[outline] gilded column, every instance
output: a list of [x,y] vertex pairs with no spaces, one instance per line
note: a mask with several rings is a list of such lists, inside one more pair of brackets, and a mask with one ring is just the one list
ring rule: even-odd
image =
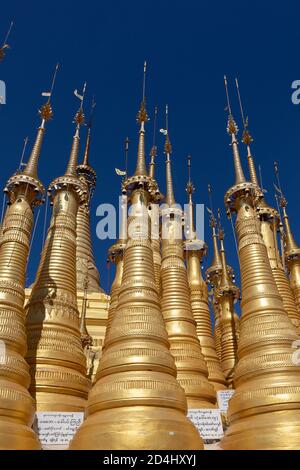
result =
[[[194,220],[192,196],[194,188],[190,178],[186,189],[189,196],[189,208],[187,234],[187,238],[184,243],[185,253],[187,261],[187,269],[190,292],[191,307],[193,316],[196,323],[196,330],[198,338],[200,342],[201,350],[208,369],[208,379],[216,391],[226,388],[226,383],[217,354],[215,342],[212,331],[212,326],[208,301],[208,296],[207,285],[202,276],[201,266],[203,257],[206,253],[207,247],[203,241],[197,239],[194,226]],[[190,159],[189,161],[189,169],[190,167]]]
[[147,207],[157,188],[153,181],[147,174],[144,147],[144,125],[147,119],[144,98],[139,113],[140,130],[137,165],[134,176],[127,178],[123,184],[130,197],[131,210],[128,222],[128,239],[124,254],[124,268],[118,301],[118,305],[105,339],[105,348],[99,364],[95,384],[89,396],[86,420],[77,432],[71,444],[70,449],[200,449],[204,445],[197,431],[185,415],[187,410],[184,392],[176,380],[176,370],[174,361],[169,351],[169,345],[161,311],[154,275],[153,254],[149,237],[149,218]]
[[89,163],[89,156],[91,137],[91,119],[88,125],[87,137],[83,161],[82,164],[77,166],[77,177],[87,185],[88,191],[86,204],[81,204],[78,209],[76,222],[77,224],[76,251],[77,288],[77,290],[82,291],[84,290],[84,286],[87,282],[87,292],[103,292],[100,286],[100,276],[95,261],[92,246],[90,228],[90,209],[91,199],[96,186],[96,173]]
[[242,292],[240,334],[238,349],[238,363],[235,370],[235,393],[229,403],[229,415],[230,425],[221,443],[222,448],[235,450],[244,449],[300,449],[300,369],[292,360],[292,344],[298,337],[296,330],[287,316],[273,276],[264,242],[261,233],[260,224],[255,211],[255,202],[260,195],[256,185],[246,181],[241,165],[236,138],[237,127],[233,119],[229,105],[228,131],[231,137],[236,177],[236,184],[225,194],[225,203],[229,210],[237,212],[236,225],[242,284]]
[[239,331],[239,320],[234,308],[234,302],[239,299],[240,295],[239,289],[233,282],[228,272],[227,267],[224,245],[224,231],[220,228],[219,232],[222,269],[221,279],[218,287],[216,290],[216,295],[220,308],[220,324],[221,360],[221,365],[228,386],[232,388],[236,363],[237,363],[237,350]]
[[40,110],[40,115],[42,120],[28,163],[23,171],[17,171],[8,181],[4,191],[8,194],[9,202],[9,207],[4,218],[0,248],[0,449],[40,449],[40,444],[36,435],[31,428],[34,419],[35,409],[35,403],[28,391],[30,381],[29,368],[24,358],[26,351],[25,313],[24,306],[25,294],[24,290],[26,269],[33,223],[33,211],[35,207],[43,202],[44,188],[37,175],[37,169],[45,128],[45,122],[52,118],[52,110],[49,100]]
[[84,411],[90,383],[86,376],[86,360],[82,347],[79,326],[79,313],[77,307],[76,282],[76,217],[79,204],[86,201],[86,185],[77,177],[76,172],[79,142],[79,129],[84,120],[82,105],[75,117],[76,128],[69,161],[65,174],[52,182],[48,190],[53,204],[53,212],[35,281],[27,307],[27,325],[28,345],[27,360],[29,364],[32,377],[31,392],[36,399],[38,411]]
[[170,343],[170,350],[174,358],[177,369],[177,379],[185,391],[189,408],[213,408],[216,400],[215,390],[208,380],[208,370],[201,349],[196,329],[196,323],[193,317],[187,273],[184,261],[184,256],[182,234],[182,210],[176,205],[174,196],[170,161],[171,148],[168,133],[166,133],[165,152],[166,156],[166,205],[161,209],[162,219],[162,255],[161,278],[162,287],[161,304],[163,314]]

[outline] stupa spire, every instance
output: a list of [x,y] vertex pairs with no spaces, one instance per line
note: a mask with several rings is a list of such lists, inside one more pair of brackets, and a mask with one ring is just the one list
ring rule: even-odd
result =
[[216,290],[216,298],[220,307],[221,314],[220,317],[221,344],[221,364],[225,377],[227,383],[229,387],[233,387],[234,371],[237,360],[237,349],[239,330],[239,320],[234,308],[234,302],[239,299],[240,293],[239,288],[232,282],[232,272],[230,276],[228,269],[224,245],[224,239],[225,233],[221,225],[220,218],[220,213],[218,209],[219,226],[218,229],[218,234],[220,242],[220,248],[222,271],[220,282],[218,287]]
[[216,226],[217,224],[213,209],[212,198],[212,188],[210,184],[208,184],[208,192],[210,204],[210,208],[207,209],[210,215],[210,226],[212,230],[213,248],[213,258],[212,262],[211,267],[220,267],[221,265],[221,261],[217,238],[218,240],[218,237],[216,231]]
[[153,133],[153,140],[151,149],[150,154],[149,174],[149,176],[152,178],[156,177],[155,176],[155,159],[157,155],[156,137],[156,133],[157,117],[158,109],[156,105],[154,112],[154,116]]
[[196,323],[196,331],[200,343],[201,349],[208,371],[208,379],[216,391],[226,388],[225,380],[217,354],[216,347],[212,332],[212,327],[208,302],[208,294],[207,285],[203,278],[201,266],[207,251],[207,246],[204,241],[197,239],[197,235],[195,231],[193,199],[192,199],[195,188],[192,182],[191,175],[191,158],[189,155],[188,160],[188,181],[186,189],[188,194],[188,226],[186,230],[186,239],[184,243],[185,253],[187,264],[187,270],[190,292],[190,300],[193,317]]
[[274,166],[277,182],[276,190],[279,193],[280,203],[283,213],[283,219],[285,228],[284,245],[284,253],[285,263],[288,269],[290,286],[295,300],[298,313],[297,319],[295,317],[293,322],[298,328],[299,333],[300,331],[300,275],[299,277],[300,269],[300,249],[294,238],[291,228],[289,218],[286,209],[287,204],[287,200],[284,195],[280,184],[278,163],[274,161]]
[[[137,173],[122,182],[122,192],[128,194],[128,199],[131,203],[130,214],[128,218],[128,237],[124,253],[124,262],[121,286],[118,293],[117,306],[105,338],[105,348],[100,359],[95,383],[89,396],[86,414],[87,418],[76,434],[70,445],[70,449],[136,449],[137,441],[140,449],[203,449],[202,441],[196,429],[185,415],[187,410],[184,392],[176,380],[176,368],[169,350],[168,338],[163,319],[154,275],[153,254],[150,237],[150,221],[148,211],[149,204],[156,198],[158,190],[156,181],[147,175],[143,151],[138,151]],[[141,122],[142,140],[144,117]]]
[[161,131],[165,136],[165,141],[164,152],[166,156],[166,196],[165,200],[167,205],[170,206],[175,205],[175,201],[172,176],[171,161],[170,157],[172,152],[172,148],[169,137],[169,116],[168,105],[166,105],[166,129],[161,129]]
[[[166,137],[167,171],[167,190],[166,205],[161,209],[162,221],[162,249],[161,282],[162,287],[161,300],[161,306],[170,343],[170,350],[174,358],[177,369],[177,378],[185,391],[189,408],[214,407],[215,399],[215,390],[208,380],[208,369],[202,353],[196,329],[196,323],[193,316],[187,271],[184,262],[184,255],[182,235],[182,210],[175,205],[171,175],[170,153],[168,135],[168,120],[165,133]],[[199,242],[202,248],[205,243]]]
[[53,118],[53,114],[51,104],[51,98],[53,91],[56,79],[57,72],[59,67],[57,63],[54,73],[51,85],[50,92],[43,92],[43,96],[47,96],[48,98],[47,103],[43,104],[39,111],[39,114],[41,118],[41,124],[38,130],[36,139],[33,147],[27,164],[23,172],[24,174],[34,178],[38,178],[37,173],[38,160],[40,155],[45,129],[45,123]]
[[2,61],[5,55],[7,49],[10,47],[7,41],[8,41],[9,37],[10,34],[13,26],[13,21],[11,21],[9,28],[6,34],[5,38],[1,47],[0,48],[0,62]]
[[89,165],[89,156],[91,140],[91,132],[93,121],[93,115],[96,104],[93,97],[90,115],[87,127],[87,134],[84,155],[82,164],[77,166],[77,176],[87,186],[86,199],[85,204],[80,204],[77,215],[77,225],[76,230],[77,234],[76,241],[77,249],[76,247],[77,291],[85,292],[85,284],[88,292],[103,292],[100,286],[100,275],[96,265],[92,245],[90,226],[90,213],[91,201],[96,185],[97,178],[96,171]]
[[[291,345],[298,337],[297,331],[287,316],[273,276],[266,247],[262,237],[260,224],[256,212],[256,205],[261,197],[261,191],[251,182],[245,181],[241,184],[237,184],[230,188],[225,195],[225,203],[229,211],[237,213],[236,227],[242,285],[240,332],[238,348],[238,362],[235,369],[234,383],[236,392],[230,400],[228,413],[230,422],[229,428],[221,442],[221,447],[225,449],[288,449],[300,447],[298,415],[300,419],[299,405],[300,401],[298,384],[300,377],[299,367],[292,362]],[[281,432],[277,433],[278,428]]]
[[300,325],[300,315],[297,308],[285,271],[282,264],[277,242],[277,231],[281,222],[279,212],[274,208],[268,205],[264,196],[264,191],[262,187],[262,183],[259,184],[253,159],[250,149],[250,142],[253,140],[248,131],[248,118],[245,119],[238,82],[236,78],[236,86],[241,110],[241,114],[244,126],[243,141],[247,147],[249,171],[251,182],[261,190],[261,194],[259,199],[256,204],[256,209],[259,215],[261,223],[261,233],[267,249],[268,256],[272,271],[278,290],[283,302],[284,307],[292,322],[298,328]]
[[[35,207],[43,202],[44,190],[42,183],[38,180],[36,171],[39,153],[36,151],[30,161],[32,165],[31,170],[26,172],[18,171],[8,180],[5,190],[7,193],[10,204],[4,218],[0,243],[0,338],[2,346],[0,353],[0,449],[40,449],[40,444],[37,437],[31,428],[34,419],[35,403],[28,391],[30,381],[29,368],[24,358],[27,348],[26,341],[24,300],[25,296],[24,288],[27,262],[33,225],[33,212]],[[42,109],[48,117],[52,113],[49,100],[48,114],[45,110],[45,104]]]
[[238,128],[236,123],[233,117],[229,97],[227,79],[225,75],[224,77],[225,89],[226,93],[227,103],[228,118],[227,129],[228,134],[231,136],[231,142],[233,154],[235,174],[236,179],[235,184],[240,184],[246,181],[242,167],[238,148],[238,144],[236,136],[238,132]]
[[78,163],[79,144],[80,138],[80,126],[84,124],[84,120],[85,120],[84,116],[83,107],[84,100],[86,87],[86,83],[84,83],[82,94],[79,94],[77,90],[74,91],[75,96],[80,100],[80,106],[74,118],[74,122],[76,126],[71,149],[70,155],[65,175],[66,176],[76,177],[76,171]]
[[[126,246],[127,234],[127,218],[128,200],[126,192],[123,192],[121,198],[121,222],[119,238],[109,249],[108,252],[109,254],[108,261],[115,264],[115,277],[111,287],[110,297],[110,301],[108,313],[106,335],[107,336],[113,320],[118,303],[119,293],[122,283],[123,272],[124,262],[124,251]],[[103,347],[105,349],[105,342]]]
[[145,123],[149,120],[146,109],[146,99],[145,95],[146,77],[147,64],[145,60],[144,64],[143,87],[142,100],[139,111],[137,115],[137,121],[140,125],[138,149],[137,164],[135,172],[135,176],[142,176],[147,175],[146,161],[145,156]]
[[[32,377],[31,392],[36,400],[38,410],[63,412],[84,410],[90,383],[86,376],[86,361],[81,342],[79,314],[77,303],[76,274],[76,218],[79,205],[87,202],[87,185],[76,176],[76,171],[78,147],[75,143],[77,136],[74,140],[67,171],[65,175],[57,178],[50,184],[48,191],[53,207],[52,215],[38,270],[29,300],[26,306],[27,312],[26,322],[27,326],[28,342],[27,362],[29,363]],[[83,122],[83,109],[82,105],[84,94],[80,95],[75,91],[76,96],[80,99],[81,103],[76,119],[76,133],[79,139],[79,127]]]

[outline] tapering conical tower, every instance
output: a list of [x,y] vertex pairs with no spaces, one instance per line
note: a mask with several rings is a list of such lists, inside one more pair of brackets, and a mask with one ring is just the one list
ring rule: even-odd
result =
[[[170,343],[170,350],[174,358],[177,369],[177,379],[184,389],[187,399],[189,408],[207,408],[214,407],[215,399],[215,390],[208,380],[208,370],[201,349],[196,329],[196,323],[193,316],[187,273],[184,261],[184,255],[182,235],[182,209],[177,206],[175,201],[173,187],[171,167],[171,147],[167,124],[165,133],[166,133],[165,151],[166,157],[166,205],[161,209],[162,219],[162,255],[161,278],[162,288],[161,305]],[[168,118],[168,111],[166,107],[166,115]]]
[[234,302],[239,299],[240,295],[239,289],[233,282],[231,277],[228,272],[224,244],[224,230],[219,226],[220,249],[222,269],[221,279],[216,290],[216,298],[220,307],[220,328],[221,336],[220,340],[221,344],[221,365],[225,376],[226,382],[229,387],[233,387],[234,372],[237,360],[237,350],[239,331],[239,320],[234,308]]
[[77,94],[81,100],[81,106],[75,117],[76,130],[74,135],[70,157],[65,174],[52,182],[48,190],[53,204],[53,212],[49,228],[35,282],[32,288],[31,295],[27,305],[27,323],[28,345],[27,360],[29,364],[32,377],[31,392],[36,399],[38,411],[80,411],[84,410],[90,383],[86,376],[86,360],[82,347],[79,326],[79,313],[77,307],[76,284],[76,218],[79,204],[86,202],[86,184],[79,180],[76,173],[79,143],[79,129],[84,120],[82,107],[83,97]]
[[[153,252],[154,269],[155,279],[156,284],[159,296],[160,296],[161,292],[161,277],[160,273],[161,267],[161,242],[160,237],[161,233],[160,220],[160,214],[159,203],[163,197],[158,188],[153,200],[149,205],[149,213],[151,224],[151,244]],[[157,107],[155,107],[154,117],[153,134],[153,144],[150,153],[149,177],[155,181],[155,184],[157,184],[155,180],[155,159],[157,155],[157,149],[155,137],[156,135]]]
[[213,215],[210,218],[210,223],[212,230],[213,252],[213,259],[211,264],[206,271],[206,283],[211,286],[210,298],[212,305],[213,312],[214,316],[214,337],[217,355],[217,357],[221,363],[221,337],[220,314],[220,306],[216,297],[216,292],[221,279],[222,267],[220,255],[218,245],[216,229],[216,221]]
[[77,284],[77,290],[84,291],[84,286],[87,285],[87,292],[103,292],[100,286],[100,276],[95,261],[92,246],[90,228],[90,207],[91,201],[96,185],[96,171],[90,166],[89,157],[91,140],[92,114],[95,104],[93,101],[91,115],[88,124],[86,144],[82,164],[77,166],[77,175],[79,179],[86,183],[88,190],[86,204],[81,204],[78,210],[76,222],[77,223],[76,254]]
[[201,264],[207,250],[207,246],[202,240],[198,240],[195,230],[194,219],[194,212],[192,196],[194,191],[194,186],[191,180],[190,173],[191,160],[189,156],[188,162],[189,164],[189,178],[186,190],[188,194],[188,211],[186,237],[184,244],[185,253],[187,261],[187,269],[190,292],[191,305],[193,317],[196,322],[196,329],[198,338],[200,342],[201,350],[207,366],[208,372],[208,379],[216,391],[226,388],[226,383],[216,351],[215,341],[212,332],[212,326],[208,302],[208,296],[207,285],[202,276]]
[[147,210],[148,204],[154,197],[157,187],[153,180],[147,175],[144,145],[145,124],[147,117],[143,92],[143,99],[138,118],[140,125],[137,165],[135,174],[124,181],[123,186],[130,198],[131,210],[128,222],[128,238],[124,255],[124,267],[117,308],[106,336],[104,352],[100,360],[97,375],[98,379],[89,395],[86,420],[77,432],[71,444],[70,449],[202,449],[202,441],[196,429],[185,415],[186,411],[186,401],[183,390],[176,380],[176,370],[174,361],[169,351],[169,345],[161,311],[158,294],[154,277],[153,254],[149,237],[149,216]]
[[35,403],[28,391],[30,381],[29,368],[24,358],[27,349],[26,340],[24,303],[25,295],[24,291],[26,268],[34,217],[33,212],[35,207],[43,202],[44,188],[37,175],[37,168],[43,139],[45,131],[45,123],[52,118],[52,112],[49,95],[49,101],[40,108],[41,124],[37,132],[37,136],[28,162],[24,170],[18,171],[8,180],[5,190],[9,199],[9,207],[4,218],[0,248],[0,449],[40,449],[40,444],[37,437],[31,428],[33,422],[35,410]]
[[[261,223],[261,233],[266,246],[269,260],[274,278],[286,312],[295,326],[300,333],[300,310],[298,311],[291,287],[282,264],[280,254],[278,249],[277,234],[280,222],[280,216],[278,212],[275,208],[269,206],[265,200],[263,188],[260,188],[262,197],[257,202],[256,207]],[[238,82],[236,78],[236,85],[239,99],[242,118],[244,126],[242,141],[247,146],[247,155],[250,177],[251,182],[258,187],[260,187],[256,171],[254,160],[251,149],[251,143],[253,140],[248,129],[248,119],[245,121]]]
[[125,190],[121,197],[121,225],[119,238],[117,242],[112,245],[109,249],[109,261],[115,264],[115,277],[111,287],[110,297],[110,301],[108,313],[106,332],[106,337],[107,337],[115,314],[118,303],[119,293],[122,283],[123,272],[124,264],[124,252],[126,244],[127,236],[127,195]]
[[235,393],[229,403],[229,415],[230,425],[221,443],[223,449],[300,449],[300,368],[292,362],[292,344],[298,337],[297,332],[285,312],[272,272],[268,258],[267,250],[261,235],[260,224],[255,211],[255,202],[262,196],[255,184],[246,181],[241,165],[236,136],[237,127],[233,119],[229,105],[228,131],[231,137],[236,177],[236,184],[228,190],[225,196],[225,203],[229,211],[237,212],[236,225],[242,284],[242,292],[240,334],[238,349],[238,362],[235,372]]
[[[295,301],[298,313],[300,314],[300,248],[296,242],[292,232],[288,215],[286,209],[287,201],[283,194],[280,183],[279,174],[278,163],[274,162],[275,173],[277,178],[278,190],[280,198],[280,204],[282,208],[285,231],[284,234],[284,254],[284,261],[289,273],[289,281],[290,285]],[[298,322],[298,332],[300,327]],[[292,322],[295,324],[297,322]]]

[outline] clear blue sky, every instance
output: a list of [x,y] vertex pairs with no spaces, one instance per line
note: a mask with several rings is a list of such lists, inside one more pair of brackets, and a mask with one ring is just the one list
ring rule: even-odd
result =
[[[207,182],[214,187],[214,205],[223,207],[223,193],[234,182],[232,158],[226,126],[223,74],[227,74],[230,82],[234,114],[241,125],[233,80],[238,75],[246,113],[249,117],[250,130],[254,137],[253,154],[262,167],[264,186],[268,189],[267,200],[273,203],[273,161],[278,160],[281,167],[282,182],[289,200],[289,212],[296,237],[300,241],[300,224],[298,214],[300,105],[296,106],[291,103],[291,82],[300,78],[299,46],[300,40],[300,2],[243,1],[219,2],[193,0],[97,1],[75,2],[53,0],[49,2],[12,0],[2,4],[0,30],[3,39],[12,18],[15,23],[9,42],[11,47],[0,67],[0,78],[7,83],[7,104],[0,107],[1,131],[1,188],[18,165],[24,137],[29,135],[28,155],[39,121],[36,111],[42,102],[41,92],[47,90],[52,72],[57,61],[61,64],[53,99],[54,119],[48,126],[40,162],[39,175],[46,187],[54,177],[64,172],[70,148],[73,131],[72,120],[77,104],[72,91],[88,81],[88,103],[94,92],[97,103],[90,160],[98,175],[98,184],[92,205],[92,229],[95,253],[104,289],[108,287],[106,254],[110,241],[97,241],[95,234],[97,205],[102,202],[117,202],[120,181],[114,172],[114,167],[124,167],[123,141],[128,134],[130,141],[129,170],[134,171],[138,134],[135,119],[141,97],[141,81],[143,61],[148,60],[147,107],[152,117],[155,104],[159,107],[158,127],[164,127],[163,108],[168,102],[170,113],[170,135],[173,147],[173,167],[176,199],[183,203],[186,199],[185,187],[187,175],[186,156],[191,153],[193,160],[193,179],[197,189],[195,202],[207,203]],[[33,282],[40,255],[44,213],[42,208],[30,259],[27,283]],[[237,262],[231,229],[224,212],[228,261],[237,271]],[[157,173],[162,192],[165,188],[164,171],[163,138],[158,135]],[[147,125],[147,154],[150,150],[152,139],[152,122]],[[210,228],[206,223],[206,239],[211,247]],[[240,145],[244,166],[246,170],[245,149]]]

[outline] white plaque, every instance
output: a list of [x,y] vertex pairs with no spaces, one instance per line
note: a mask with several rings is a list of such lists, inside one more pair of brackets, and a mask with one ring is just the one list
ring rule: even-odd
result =
[[82,424],[84,417],[84,412],[37,412],[35,421],[33,427],[34,430],[38,435],[43,449],[53,450],[58,449],[67,449],[70,441],[73,437],[78,428]]
[[198,430],[201,437],[205,440],[218,440],[222,438],[224,434],[222,423],[220,409],[188,409],[188,416]]
[[227,389],[229,390],[221,390],[217,391],[217,398],[218,406],[221,412],[226,413],[227,413],[228,409],[228,403],[235,391],[236,390],[231,389]]

